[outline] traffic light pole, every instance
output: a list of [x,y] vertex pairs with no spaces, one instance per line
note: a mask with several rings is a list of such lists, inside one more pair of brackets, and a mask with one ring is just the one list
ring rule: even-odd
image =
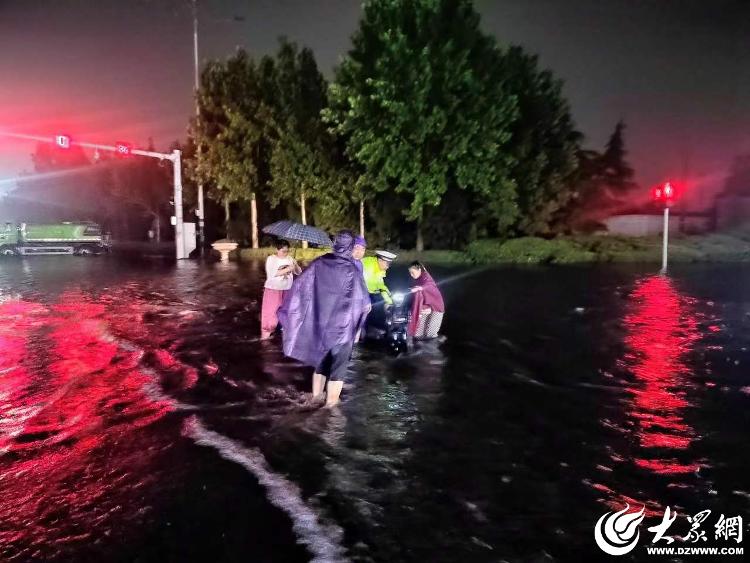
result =
[[[177,149],[173,150],[172,153],[161,153],[136,149],[129,149],[129,154],[172,161],[173,167],[173,195],[175,214],[175,234],[176,258],[179,260],[187,258],[185,250],[184,231],[183,204],[182,193],[183,191],[181,169],[181,151]],[[116,146],[103,145],[80,142],[71,142],[70,145],[77,145],[82,147],[115,152],[121,152]]]
[[671,182],[667,181],[662,185],[655,187],[653,191],[653,197],[655,201],[664,203],[663,241],[662,254],[662,264],[661,273],[666,275],[668,262],[668,247],[669,225],[669,209],[675,197],[675,190]]
[[665,204],[664,213],[663,240],[662,265],[661,273],[665,275],[667,271],[668,255],[668,247],[669,215],[669,206]]
[[163,153],[134,149],[127,144],[123,143],[116,145],[105,145],[83,142],[72,141],[68,135],[58,135],[53,138],[29,135],[4,133],[0,132],[1,135],[55,144],[65,151],[73,145],[96,150],[114,152],[123,156],[135,155],[172,161],[173,167],[173,181],[175,216],[175,232],[176,256],[178,260],[187,258],[185,249],[182,201],[181,151],[176,149],[169,153]]
[[[175,213],[175,234],[176,258],[179,260],[187,258],[185,250],[184,231],[183,204],[182,197],[183,191],[181,169],[181,151],[177,149],[173,150],[172,153],[161,153],[136,149],[128,149],[129,154],[172,161],[173,167],[173,194]],[[72,142],[71,140],[70,145],[77,145],[82,147],[121,153],[120,149],[116,146],[103,145],[81,142]]]

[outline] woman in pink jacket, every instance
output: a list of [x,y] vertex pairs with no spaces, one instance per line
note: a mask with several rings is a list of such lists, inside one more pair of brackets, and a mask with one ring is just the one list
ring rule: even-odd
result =
[[418,339],[429,339],[437,337],[442,322],[445,309],[444,301],[435,281],[421,262],[415,261],[409,266],[409,273],[414,280],[414,285],[411,290],[414,294],[412,304],[410,321],[407,330],[409,336]]

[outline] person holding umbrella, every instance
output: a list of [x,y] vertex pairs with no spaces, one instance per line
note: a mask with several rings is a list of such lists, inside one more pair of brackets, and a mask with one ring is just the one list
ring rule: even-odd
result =
[[302,241],[314,244],[323,247],[331,247],[331,240],[326,232],[316,227],[287,220],[282,220],[271,224],[263,228],[263,232],[274,236],[281,239]]
[[266,260],[266,280],[262,299],[261,316],[261,340],[270,339],[278,324],[277,312],[281,305],[285,294],[292,287],[293,276],[301,274],[301,269],[295,259],[289,256],[290,244],[284,240],[279,240],[276,245],[277,250],[275,254],[269,255]]
[[298,223],[288,220],[281,220],[263,228],[263,232],[273,236],[281,241],[277,246],[277,252],[266,259],[266,273],[267,279],[265,283],[261,311],[261,339],[265,340],[270,338],[278,325],[277,313],[285,294],[292,286],[293,276],[301,274],[301,269],[294,258],[290,256],[288,240],[304,241],[316,244],[320,246],[331,246],[331,240],[327,233],[315,227]]
[[286,295],[277,315],[283,329],[283,350],[285,355],[315,368],[312,383],[312,394],[314,399],[321,397],[326,390],[326,406],[331,407],[338,404],[356,335],[371,307],[366,285],[352,255],[355,237],[351,231],[340,231],[334,239],[332,252],[315,259],[295,281],[291,289]]

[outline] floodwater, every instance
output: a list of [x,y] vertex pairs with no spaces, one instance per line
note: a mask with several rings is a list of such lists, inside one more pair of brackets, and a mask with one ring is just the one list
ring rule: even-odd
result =
[[[356,350],[340,410],[315,409],[307,401],[310,370],[284,358],[277,342],[258,342],[262,264],[199,264],[60,256],[0,261],[0,561],[246,561],[482,561],[539,562],[605,558],[594,542],[594,523],[608,511],[646,506],[647,524],[658,524],[667,505],[681,517],[670,532],[682,536],[689,530],[685,516],[709,508],[714,515],[747,515],[750,502],[750,448],[746,447],[750,414],[750,267],[719,265],[683,267],[662,278],[650,266],[434,270],[446,297],[445,343],[426,345],[412,356],[392,358],[373,348]],[[641,546],[621,560],[652,560]],[[407,282],[403,271],[394,271],[392,287]],[[642,544],[653,536],[641,529]]]

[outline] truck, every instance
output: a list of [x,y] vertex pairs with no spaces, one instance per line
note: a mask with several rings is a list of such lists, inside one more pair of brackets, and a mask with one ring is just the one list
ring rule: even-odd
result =
[[108,235],[103,234],[101,227],[97,224],[92,222],[65,222],[53,224],[38,224],[16,223],[5,220],[4,225],[0,224],[0,255],[7,256],[46,254],[71,254],[83,256],[99,254],[109,251],[110,243]]

